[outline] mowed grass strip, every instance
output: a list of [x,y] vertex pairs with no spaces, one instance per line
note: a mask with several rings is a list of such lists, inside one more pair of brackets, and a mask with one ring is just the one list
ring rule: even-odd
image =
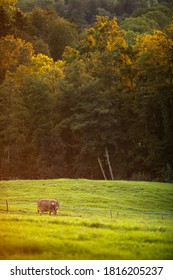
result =
[[[167,184],[144,182],[110,181],[99,181],[58,179],[54,180],[0,181],[0,259],[173,259],[173,184]],[[43,197],[54,198],[62,202],[62,206],[57,216],[49,216],[48,214],[38,215],[36,207],[36,200]],[[5,203],[8,199],[9,207],[9,211],[7,214]]]

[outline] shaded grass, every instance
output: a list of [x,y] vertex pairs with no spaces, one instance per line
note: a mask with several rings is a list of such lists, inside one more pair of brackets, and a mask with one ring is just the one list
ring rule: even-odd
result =
[[[172,259],[173,255],[173,184],[152,183],[148,182],[104,181],[74,180],[60,179],[59,180],[19,181],[0,181],[0,259]],[[46,214],[41,216],[36,213],[36,200],[41,197],[49,197],[54,198],[62,202],[62,207],[57,216],[50,216]],[[9,202],[9,213],[5,213],[5,202],[6,198]],[[110,217],[110,209],[112,209],[112,220]]]

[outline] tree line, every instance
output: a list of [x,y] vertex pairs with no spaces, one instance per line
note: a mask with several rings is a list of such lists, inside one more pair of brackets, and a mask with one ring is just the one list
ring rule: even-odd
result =
[[118,18],[119,22],[123,20],[128,17],[139,17],[144,16],[146,20],[153,20],[160,25],[165,25],[169,21],[171,12],[170,10],[173,6],[172,0],[81,0],[31,0],[18,0],[18,6],[22,11],[26,12],[30,11],[37,6],[42,8],[46,8],[50,7],[56,11],[58,15],[63,17],[71,21],[77,22],[80,26],[85,27],[92,23],[94,23],[96,15],[103,16],[107,16],[111,18],[115,16]]
[[55,178],[60,177],[100,179],[104,178],[113,179],[150,180],[173,181],[173,23],[169,22],[163,29],[154,27],[144,31],[125,28],[125,22],[119,23],[116,17],[98,16],[93,24],[82,32],[77,25],[59,16],[52,10],[38,8],[26,13],[17,8],[14,0],[1,1],[0,12],[4,17],[0,17],[0,23],[5,28],[1,29],[0,46],[0,141],[0,169],[1,179],[20,178]]

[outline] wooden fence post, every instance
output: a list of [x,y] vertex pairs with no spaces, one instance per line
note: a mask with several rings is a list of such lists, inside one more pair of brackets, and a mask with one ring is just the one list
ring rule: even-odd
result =
[[8,204],[8,200],[6,200],[6,205],[7,213],[9,211]]
[[110,208],[110,217],[112,220],[112,210]]

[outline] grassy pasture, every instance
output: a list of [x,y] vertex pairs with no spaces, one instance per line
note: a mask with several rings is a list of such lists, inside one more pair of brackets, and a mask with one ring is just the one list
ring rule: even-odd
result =
[[[173,259],[173,184],[142,182],[116,181],[101,181],[59,179],[55,180],[32,180],[0,181],[0,259],[106,259]],[[49,216],[47,213],[41,216],[37,214],[36,203],[37,198],[54,198],[62,202],[61,208],[57,216]],[[6,211],[6,200],[8,200],[9,206],[9,212]]]

